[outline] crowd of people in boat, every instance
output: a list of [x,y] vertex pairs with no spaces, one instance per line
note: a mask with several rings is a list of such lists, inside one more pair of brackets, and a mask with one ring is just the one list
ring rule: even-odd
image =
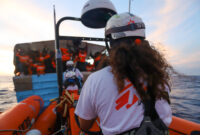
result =
[[[47,48],[43,48],[43,50],[41,51],[32,51],[34,50],[25,51],[24,49],[20,48],[16,50],[15,70],[14,72],[16,76],[23,75],[31,75],[35,74],[39,75],[47,73],[55,73],[56,71],[55,51],[51,51]],[[89,58],[87,55],[87,48],[79,48],[77,52],[73,52],[66,48],[61,48],[62,56],[62,64],[63,70],[64,72],[67,68],[67,67],[66,63],[69,61],[73,61],[75,67],[79,69],[81,71],[95,71],[99,62],[103,56],[101,52],[96,52],[94,55],[90,54]],[[93,64],[90,63],[85,60],[88,58],[93,59]]]

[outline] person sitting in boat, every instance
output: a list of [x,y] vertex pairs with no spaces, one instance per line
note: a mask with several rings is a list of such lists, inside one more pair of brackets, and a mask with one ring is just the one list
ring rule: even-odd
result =
[[33,66],[34,62],[34,58],[35,52],[33,50],[29,50],[28,55],[29,53],[29,64],[28,69],[29,75],[31,75],[35,73],[36,73],[34,69],[35,69]]
[[56,64],[55,57],[55,53],[56,52],[52,51],[51,50],[50,55],[51,64],[50,69],[50,73],[55,73],[56,71]]
[[44,61],[50,58],[50,54],[48,54],[48,51],[49,49],[45,47],[46,48],[43,48],[42,52],[39,57],[39,61],[42,62],[46,62]]
[[22,49],[18,49],[16,53],[16,64],[17,68],[16,69],[18,70],[15,71],[16,73],[19,72],[18,74],[23,75],[28,75],[29,60],[30,59],[28,55],[27,56],[27,52],[26,52]]
[[79,87],[78,86],[79,82],[77,82],[76,73],[73,71],[69,71],[65,74],[64,89],[67,90],[71,95],[71,93],[75,93],[78,94]]
[[77,78],[79,83],[78,84],[79,88],[81,88],[82,83],[83,79],[83,75],[80,71],[79,69],[74,66],[74,62],[71,60],[70,60],[66,62],[66,70],[64,74],[65,79],[64,77],[64,83],[66,79],[66,77],[65,77],[67,73],[72,71],[75,72],[76,78]]
[[77,59],[78,57],[77,62],[77,69],[78,67],[80,71],[86,71],[86,67],[87,63],[86,64],[87,50],[86,52],[87,48],[88,47],[84,48],[79,48],[78,56]]
[[66,70],[66,67],[65,63],[71,59],[72,55],[67,48],[61,48],[62,56],[63,70]]
[[41,63],[42,62],[43,62],[45,66],[45,73],[50,73],[51,71],[51,56],[49,52],[49,48],[45,47],[45,49],[44,47],[40,56]]
[[21,75],[20,74],[21,69],[22,71],[19,59],[19,55],[21,50],[21,48],[18,48],[16,51],[16,58],[15,56],[16,59],[14,63],[15,67],[14,74],[17,76]]
[[87,132],[97,117],[100,119],[100,126],[104,135],[112,135],[125,133],[129,134],[135,132],[137,133],[136,129],[140,127],[143,120],[145,111],[144,104],[147,100],[151,100],[151,108],[150,112],[152,121],[160,118],[164,126],[169,126],[172,120],[172,112],[170,106],[169,91],[170,93],[169,76],[169,72],[172,67],[167,62],[163,56],[145,40],[145,26],[141,18],[129,13],[121,13],[113,16],[108,20],[105,31],[105,37],[110,39],[110,44],[111,46],[109,54],[109,65],[102,69],[91,74],[87,79],[82,89],[75,112],[79,120],[81,129]]
[[40,62],[35,64],[37,75],[39,76],[43,74],[45,74],[45,68],[46,68],[44,64],[45,63]]
[[100,61],[101,61],[101,56],[102,56],[101,52],[96,52],[93,57],[92,53],[90,56],[94,59],[94,69],[96,70]]

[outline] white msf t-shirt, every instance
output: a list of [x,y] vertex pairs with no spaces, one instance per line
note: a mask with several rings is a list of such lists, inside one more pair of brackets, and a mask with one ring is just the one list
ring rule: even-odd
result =
[[[113,74],[111,72],[111,68],[112,67],[108,66],[99,71],[96,72],[90,75],[86,81],[82,89],[81,93],[75,112],[78,116],[86,120],[90,120],[99,117],[100,123],[101,128],[104,135],[112,135],[121,133],[134,128],[139,127],[142,121],[144,116],[144,112],[143,105],[140,101],[140,98],[136,91],[134,87],[130,82],[126,81],[124,89],[119,93],[117,87],[116,83],[115,83]],[[163,100],[157,100],[155,104],[156,111],[160,117],[168,127],[172,120],[172,114],[171,109],[167,101]]]

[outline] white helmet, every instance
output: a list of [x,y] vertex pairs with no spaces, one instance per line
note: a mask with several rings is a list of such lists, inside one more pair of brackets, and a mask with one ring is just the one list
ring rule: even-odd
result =
[[140,17],[134,15],[130,13],[124,13],[120,14],[117,14],[113,16],[108,20],[105,30],[105,37],[108,37],[110,35],[113,40],[125,37],[138,37],[145,38],[145,25]]
[[81,21],[85,26],[92,28],[104,28],[106,24],[106,23],[111,16],[117,13],[115,8],[111,1],[109,0],[89,0],[84,6],[82,10]]
[[76,77],[76,73],[72,71],[68,71],[65,75],[65,78],[75,78]]
[[70,60],[66,62],[66,66],[73,66],[74,64],[74,62]]

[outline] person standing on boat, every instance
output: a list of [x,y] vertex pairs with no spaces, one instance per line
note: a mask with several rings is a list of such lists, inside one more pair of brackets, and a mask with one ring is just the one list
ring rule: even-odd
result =
[[91,54],[90,55],[94,60],[94,65],[93,63],[94,66],[95,71],[96,70],[98,66],[98,65],[100,62],[102,58],[101,59],[102,55],[101,52],[96,52],[94,56]]
[[83,77],[83,75],[78,68],[74,67],[74,64],[72,60],[70,60],[66,62],[66,71],[64,73],[64,82],[65,82],[67,78],[66,79],[66,75],[67,73],[72,71],[75,72],[76,78],[76,82],[79,87],[80,88],[81,88]]
[[105,31],[105,36],[110,39],[109,66],[91,74],[84,84],[80,96],[75,112],[79,119],[81,129],[85,131],[89,130],[89,129],[97,117],[100,119],[100,126],[104,135],[111,135],[120,134],[129,131],[134,131],[135,129],[140,127],[144,117],[144,108],[143,101],[150,99],[154,101],[153,108],[151,114],[153,119],[159,116],[166,126],[169,126],[172,120],[172,112],[170,106],[169,92],[171,90],[168,82],[169,80],[169,69],[173,69],[171,67],[160,53],[145,40],[145,26],[141,18],[129,13],[124,13],[112,16],[107,23]]

